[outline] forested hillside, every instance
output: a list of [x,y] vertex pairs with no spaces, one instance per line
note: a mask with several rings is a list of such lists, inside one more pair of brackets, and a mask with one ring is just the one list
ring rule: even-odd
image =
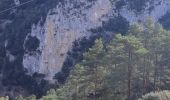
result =
[[170,56],[170,22],[169,18],[170,14],[170,0],[0,0],[0,96],[0,100],[73,100],[170,100],[170,62],[169,64]]
[[[115,34],[112,40],[108,42],[101,38],[97,39],[93,47],[89,49],[89,51],[83,54],[83,59],[80,63],[76,64],[69,77],[65,84],[61,84],[60,89],[52,89],[48,91],[46,96],[43,96],[43,100],[139,100],[137,99],[144,100],[169,100],[170,95],[169,91],[162,91],[164,90],[169,90],[170,73],[169,64],[169,56],[170,58],[169,50],[170,42],[169,44],[170,38],[170,32],[163,29],[161,25],[153,22],[150,18],[143,23],[131,25],[127,34],[125,35]],[[163,92],[155,92],[157,91],[161,91]]]
[[[42,100],[170,100],[170,90],[169,86],[170,78],[169,60],[170,56],[169,52],[170,44],[170,32],[163,29],[161,25],[155,22],[150,18],[149,18],[143,23],[131,25],[126,35],[114,34],[113,38],[109,41],[104,38],[100,37],[96,39],[94,44],[87,52],[83,54],[83,58],[81,62],[77,63],[71,71],[69,76],[64,84],[60,84],[59,88],[50,89],[47,93],[47,95],[42,97]],[[22,96],[18,96],[16,100],[24,100]],[[30,96],[28,100],[36,99],[34,96]]]

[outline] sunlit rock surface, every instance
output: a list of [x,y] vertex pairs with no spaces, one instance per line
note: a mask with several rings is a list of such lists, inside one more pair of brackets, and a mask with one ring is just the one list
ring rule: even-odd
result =
[[[124,5],[118,12],[114,10],[115,9],[115,3],[108,0],[71,0],[66,2],[65,1],[65,5],[61,4],[56,5],[56,8],[53,9],[49,12],[44,25],[40,25],[41,21],[37,25],[33,25],[32,28],[32,32],[26,37],[31,36],[36,37],[40,42],[39,48],[35,51],[33,52],[29,52],[25,53],[23,61],[23,66],[27,69],[29,74],[32,74],[36,72],[41,73],[46,75],[46,79],[49,80],[53,80],[53,75],[54,77],[55,73],[60,72],[64,62],[67,56],[67,51],[71,50],[73,42],[77,39],[85,36],[89,36],[91,34],[90,29],[94,29],[98,27],[102,27],[102,22],[107,20],[108,22],[109,18],[114,18],[114,16],[121,16],[125,18],[132,24],[138,21],[145,21],[143,20],[150,16],[157,20],[167,13],[170,9],[170,0],[155,0],[151,3],[147,3],[146,7],[141,12],[137,13],[133,9],[129,9],[129,5]],[[27,41],[27,38],[24,40]]]
[[148,3],[144,10],[142,12],[136,13],[132,10],[129,10],[127,5],[123,7],[120,11],[120,15],[127,19],[131,24],[132,24],[138,21],[144,21],[146,18],[151,17],[155,20],[156,20],[156,21],[168,12],[170,11],[170,0],[153,0],[153,3],[149,4],[151,3]]
[[45,25],[41,26],[40,24],[32,26],[32,32],[28,35],[35,36],[40,40],[40,45],[36,52],[34,52],[31,56],[28,52],[24,55],[23,64],[30,74],[32,74],[35,72],[41,73],[46,75],[46,79],[49,80],[53,80],[53,76],[58,72],[60,71],[67,56],[67,52],[71,49],[73,42],[77,39],[85,36],[89,36],[90,34],[89,29],[98,27],[102,25],[102,21],[107,21],[108,17],[108,16],[112,11],[111,7],[112,8],[111,4],[109,0],[98,0],[90,1],[84,0],[76,1],[78,0],[75,0],[68,2],[64,5],[60,4],[56,6],[56,8],[50,11],[46,19]]

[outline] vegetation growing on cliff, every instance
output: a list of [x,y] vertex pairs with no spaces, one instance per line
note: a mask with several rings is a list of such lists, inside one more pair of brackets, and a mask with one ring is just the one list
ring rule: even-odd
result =
[[[93,41],[85,42],[83,41],[79,42],[75,42],[75,52],[68,52],[73,58],[77,58],[79,59],[74,67],[70,67],[70,69],[65,69],[66,73],[62,73],[60,77],[56,76],[60,83],[59,88],[55,88],[48,91],[46,95],[41,97],[44,100],[99,100],[112,100],[110,99],[119,100],[135,100],[139,99],[146,100],[168,100],[170,87],[169,88],[170,80],[170,67],[169,69],[170,64],[169,61],[170,57],[169,53],[170,43],[170,32],[163,29],[161,25],[155,22],[149,18],[144,23],[131,25],[129,29],[127,34],[123,35],[119,34],[115,34],[113,38],[109,41],[101,38],[96,39],[93,46]],[[36,93],[42,94],[47,90],[43,87],[47,87],[49,86],[42,86],[47,84],[45,80],[38,85],[34,84],[33,87],[26,87],[29,89],[35,88],[31,92],[36,91]],[[35,100],[35,96],[33,95],[26,99],[31,100]],[[24,100],[22,96],[18,96],[15,100]],[[21,83],[24,85],[26,81],[25,77],[21,80],[25,82]],[[77,54],[77,51],[84,54],[82,55]],[[65,75],[69,77],[65,80]],[[81,49],[86,46],[88,48]],[[69,67],[69,63],[65,68]],[[5,97],[1,99],[9,99]],[[63,82],[59,79],[64,79]],[[166,89],[168,91],[162,91]],[[31,80],[28,76],[27,78]],[[155,92],[160,91],[162,92]]]
[[170,13],[169,12],[167,13],[160,19],[159,18],[159,22],[163,25],[163,27],[168,30],[170,29]]
[[[169,44],[170,36],[170,32],[163,29],[160,24],[154,23],[151,19],[147,19],[145,23],[141,24],[136,24],[131,26],[127,34],[124,36],[117,34],[109,43],[105,43],[102,39],[97,39],[94,45],[90,48],[88,52],[84,53],[82,62],[76,64],[76,65],[71,72],[69,77],[65,84],[61,85],[59,89],[52,89],[48,92],[46,96],[42,96],[43,100],[50,100],[48,99],[55,100],[71,100],[101,100],[99,99],[106,100],[112,100],[110,99],[119,100],[136,100],[140,98],[144,98],[141,100],[152,100],[151,98],[156,98],[154,100],[168,100],[169,92],[167,91],[152,93],[148,93],[152,91],[170,90],[169,85],[169,69],[169,65],[168,61],[169,57],[169,50],[170,46]],[[143,94],[147,94],[143,96]]]
[[[16,88],[15,91],[21,92],[22,90],[23,88],[26,92],[31,93],[33,93],[39,96],[45,93],[48,87],[48,83],[44,80],[37,82],[38,76],[36,75],[30,76],[25,73],[27,72],[24,68],[22,64],[24,52],[31,51],[35,51],[35,50],[39,44],[39,40],[35,37],[29,37],[28,41],[26,42],[25,51],[23,47],[25,39],[28,33],[30,33],[32,25],[38,23],[39,21],[43,25],[44,22],[46,18],[46,16],[50,9],[54,8],[59,2],[63,3],[64,0],[33,0],[33,1],[27,4],[5,12],[0,14],[0,74],[1,74],[0,81],[1,92],[7,91],[9,94],[12,90],[14,92],[11,88],[12,87],[21,87],[22,89]],[[9,8],[14,6],[14,0],[1,0],[0,3],[0,11],[2,11]],[[16,59],[12,62],[8,60],[7,52],[11,54]],[[25,3],[29,0],[20,0],[21,3]],[[10,88],[11,89],[6,90],[4,89],[6,88]],[[1,25],[4,25],[3,28]]]
[[166,91],[152,92],[147,94],[141,97],[143,98],[139,99],[140,100],[170,100],[170,91],[164,90]]
[[[94,39],[90,41],[86,39],[80,42],[76,41],[74,46],[73,51],[68,53],[69,56],[65,62],[61,73],[58,73],[55,78],[58,80],[60,86],[59,89],[53,89],[48,91],[47,95],[42,97],[45,100],[57,100],[70,99],[68,100],[93,99],[97,100],[100,98],[107,100],[114,99],[122,100],[127,99],[136,99],[147,93],[152,91],[165,90],[169,89],[169,67],[170,63],[168,61],[170,60],[169,49],[169,42],[170,36],[169,32],[165,30],[158,24],[154,23],[150,20],[147,20],[145,24],[139,25],[133,25],[131,26],[127,35],[115,35],[114,39],[110,41],[102,39],[97,39],[93,47]],[[7,12],[1,15],[0,14],[0,19],[10,21],[6,25],[6,27],[0,27],[0,72],[1,76],[0,79],[2,82],[0,85],[7,87],[16,86],[21,86],[31,94],[33,93],[39,98],[43,94],[49,89],[49,83],[43,79],[43,74],[42,76],[36,73],[32,76],[27,75],[25,70],[22,65],[23,56],[24,50],[23,46],[26,35],[30,32],[32,23],[36,23],[41,19],[41,23],[43,23],[45,19],[46,15],[50,9],[54,7],[61,0],[36,0],[32,5],[22,6],[12,12]],[[115,32],[119,32],[123,34],[127,33],[129,25],[127,21],[123,17],[119,16],[111,20],[103,24],[102,30],[107,31]],[[118,0],[116,8],[125,5],[125,3],[129,3],[132,10],[141,11],[145,8],[146,4],[149,0],[144,0],[139,2],[139,0]],[[35,37],[30,37],[29,41],[27,41],[25,47],[26,51],[35,51],[39,44],[39,40]],[[0,10],[6,7],[9,7],[13,4],[8,0],[2,0],[0,3]],[[6,55],[8,51],[17,58],[14,62],[10,62]],[[168,21],[163,21],[163,25],[168,29]],[[35,96],[34,95],[27,98],[34,100]],[[23,97],[20,96],[15,99],[23,100]],[[142,97],[148,98],[148,94]],[[21,2],[25,2],[27,0],[21,0]],[[5,47],[6,39],[8,43]],[[74,63],[77,63],[74,68]],[[9,92],[12,91],[8,88]],[[36,81],[40,79],[42,81]],[[91,48],[89,50],[86,48]],[[4,99],[9,99],[5,97]],[[34,41],[35,43],[31,42]]]

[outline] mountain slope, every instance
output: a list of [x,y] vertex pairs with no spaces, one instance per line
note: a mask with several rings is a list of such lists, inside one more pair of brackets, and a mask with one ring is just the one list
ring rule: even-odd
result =
[[[161,19],[170,9],[170,0],[104,0],[83,0],[79,1],[75,0],[34,0],[28,4],[0,14],[0,66],[0,70],[1,87],[4,88],[4,84],[6,87],[15,86],[20,86],[31,93],[35,92],[39,94],[36,88],[34,87],[38,87],[38,90],[45,86],[43,78],[51,82],[54,82],[53,78],[55,74],[61,71],[68,57],[68,51],[75,50],[72,47],[74,41],[81,38],[85,37],[89,37],[92,35],[96,35],[96,33],[102,33],[104,34],[117,32],[126,33],[129,22],[131,24],[135,22],[142,21],[150,16],[157,20]],[[19,2],[11,0],[0,0],[0,9],[1,11],[12,6],[18,5],[28,1],[29,0],[20,0]],[[74,60],[70,63],[74,64]],[[37,78],[40,79],[37,82]]]

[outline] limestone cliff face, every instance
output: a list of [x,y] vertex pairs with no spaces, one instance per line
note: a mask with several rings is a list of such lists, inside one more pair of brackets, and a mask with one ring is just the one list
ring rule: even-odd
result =
[[[116,3],[111,2],[111,0],[72,0],[65,2],[65,4],[60,4],[56,5],[56,8],[53,9],[49,12],[44,25],[41,25],[39,22],[37,25],[33,25],[31,33],[26,37],[30,36],[38,38],[40,42],[39,48],[35,51],[30,53],[31,52],[28,52],[24,54],[23,65],[28,71],[29,74],[32,74],[36,72],[41,73],[46,75],[46,79],[49,80],[53,80],[53,75],[54,77],[55,73],[60,72],[64,62],[67,56],[67,52],[72,48],[72,44],[76,39],[91,35],[92,33],[88,30],[93,29],[98,27],[102,27],[102,22],[104,21],[108,21],[109,18],[115,16],[120,15],[127,19],[131,24],[137,21],[141,20],[141,21],[150,16],[156,19],[157,20],[167,13],[170,9],[170,0],[154,0],[152,4],[148,3],[143,11],[137,14],[133,10],[128,8],[128,5],[124,5],[118,12],[112,9],[117,9],[115,8]],[[150,7],[153,7],[153,9],[149,10]],[[27,41],[27,38],[24,40]]]
[[40,51],[38,52],[34,52],[33,56],[28,53],[24,54],[23,64],[26,69],[28,69],[29,73],[31,74],[35,72],[41,73],[46,75],[46,79],[48,80],[52,80],[54,75],[61,70],[63,64],[67,56],[67,52],[71,49],[72,45],[72,43],[77,39],[86,36],[88,36],[90,32],[87,31],[91,29],[92,28],[98,27],[102,25],[102,21],[106,21],[107,19],[108,14],[110,14],[112,10],[110,9],[112,8],[111,4],[109,0],[103,0],[91,1],[83,0],[79,1],[75,0],[71,0],[73,1],[68,2],[64,5],[60,4],[56,6],[56,8],[50,11],[43,26],[37,25],[33,25],[32,30],[32,32],[28,35],[32,36],[36,36],[40,41],[40,45],[37,51]]
[[146,5],[142,12],[140,12],[136,13],[134,10],[130,10],[128,9],[128,5],[124,6],[120,11],[120,15],[121,15],[125,18],[132,24],[138,21],[144,21],[146,18],[151,17],[155,20],[157,21],[164,15],[168,12],[170,11],[170,0],[152,0],[152,2],[148,3],[150,2],[146,3]]

